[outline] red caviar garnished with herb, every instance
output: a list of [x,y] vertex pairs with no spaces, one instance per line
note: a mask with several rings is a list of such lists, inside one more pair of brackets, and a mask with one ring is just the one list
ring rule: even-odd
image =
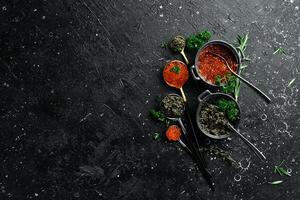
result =
[[181,129],[176,125],[172,125],[170,126],[169,126],[166,132],[166,137],[167,137],[169,141],[179,141],[180,139],[181,133]]
[[187,68],[186,64],[181,61],[177,60],[173,60],[173,61],[167,63],[163,71],[163,77],[166,82],[171,86],[175,87],[176,88],[181,88],[185,83],[188,80],[189,76],[188,68]]
[[211,44],[204,48],[201,52],[198,59],[198,67],[201,77],[205,79],[207,81],[213,84],[215,84],[215,82],[216,76],[225,77],[226,74],[231,73],[229,69],[227,67],[224,61],[219,57],[215,55],[211,54],[212,53],[216,54],[223,57],[226,60],[233,71],[236,71],[238,66],[236,59],[232,51],[227,47],[223,45],[217,44]]

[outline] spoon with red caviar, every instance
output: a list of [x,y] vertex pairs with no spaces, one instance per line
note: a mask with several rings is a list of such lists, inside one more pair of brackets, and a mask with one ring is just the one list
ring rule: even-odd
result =
[[192,152],[182,140],[180,139],[181,135],[181,129],[176,125],[173,125],[169,126],[166,132],[166,136],[169,141],[178,141],[184,149],[185,148],[191,155],[192,153]]
[[271,101],[270,97],[269,97],[262,91],[247,80],[242,77],[232,70],[228,63],[226,59],[220,55],[212,52],[208,52],[211,54],[219,58],[225,63],[226,67],[230,70],[232,74],[248,85],[250,87],[258,94],[262,97],[263,97],[266,102],[268,103],[272,102]]
[[163,71],[163,75],[164,81],[170,86],[179,89],[183,98],[184,102],[186,102],[187,101],[186,96],[183,90],[183,86],[187,81],[189,77],[189,72],[186,64],[181,61],[177,60],[175,60],[168,62],[165,66],[165,67]]
[[[183,100],[183,98],[176,94],[169,94],[162,99],[161,104],[160,103],[161,108],[166,115],[167,119],[171,120],[180,124],[180,129],[178,126],[174,125],[169,127],[166,133],[167,138],[171,141],[178,141],[188,152],[196,162],[204,177],[208,183],[212,190],[214,189],[212,181],[211,182],[212,177],[206,169],[206,165],[205,158],[203,154],[203,152],[199,151],[199,146],[198,141],[196,142],[198,146],[198,150],[192,141],[190,141],[189,137],[188,137],[186,129],[181,118],[185,111],[185,104]],[[186,142],[186,144],[180,139],[181,133],[182,131],[184,138]]]
[[[202,164],[200,160],[198,160],[197,156],[195,156],[192,152],[182,140],[180,139],[181,135],[181,129],[176,125],[172,125],[170,126],[169,126],[166,132],[166,136],[169,141],[178,141],[190,154],[197,162],[198,166],[202,173],[210,188],[214,191],[214,184],[212,181],[212,177],[211,175]],[[183,130],[182,130],[183,133],[185,131]]]

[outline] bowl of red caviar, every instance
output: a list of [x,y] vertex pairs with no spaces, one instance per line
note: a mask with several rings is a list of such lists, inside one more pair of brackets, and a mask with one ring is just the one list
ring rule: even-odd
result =
[[221,87],[216,82],[217,77],[227,77],[225,76],[231,73],[226,64],[220,57],[224,58],[227,62],[229,66],[233,71],[238,72],[241,62],[241,57],[238,51],[234,46],[227,42],[222,40],[214,40],[209,42],[208,42],[201,47],[198,51],[195,58],[195,64],[191,68],[191,74],[195,80],[201,80],[213,87]]

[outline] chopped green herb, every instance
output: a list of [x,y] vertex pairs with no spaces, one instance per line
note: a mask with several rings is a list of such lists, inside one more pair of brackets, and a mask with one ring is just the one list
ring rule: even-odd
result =
[[203,31],[195,35],[193,35],[191,36],[186,39],[186,46],[188,50],[192,51],[196,51],[201,47],[207,42],[208,42],[212,35],[212,33],[208,31]]
[[269,182],[269,184],[273,185],[277,185],[282,183],[283,181],[282,180],[278,180],[278,181]]
[[235,90],[236,82],[236,78],[235,76],[230,74],[229,72],[227,75],[226,73],[226,83],[223,87],[222,85],[222,91],[226,93],[233,94],[234,94]]
[[297,78],[294,78],[289,82],[290,83],[286,86],[289,87],[293,84],[296,79]]
[[[236,85],[236,78],[235,76],[230,74],[231,73],[227,73],[224,78],[219,75],[218,74],[215,78],[215,83],[216,85],[220,85],[221,87],[222,92],[229,94],[233,94],[235,93]],[[223,83],[225,84],[222,84]]]
[[222,81],[222,76],[221,75],[217,75],[215,78],[215,84],[217,85],[221,85]]
[[207,148],[205,147],[201,150],[205,150],[203,151],[210,153],[223,160],[228,162],[229,164],[234,165],[232,164],[237,164],[237,161],[233,158],[232,157],[229,152],[222,149],[215,145],[211,145]]
[[159,46],[162,48],[167,48],[168,47],[168,43],[163,43]]
[[217,100],[216,104],[221,111],[225,113],[226,113],[227,118],[232,122],[236,120],[238,116],[239,112],[239,111],[235,102],[231,100],[227,100],[223,98],[222,98],[218,100]]
[[160,135],[159,133],[154,133],[153,138],[155,140],[159,139]]
[[170,69],[170,71],[175,73],[178,74],[180,73],[180,67],[176,65],[174,66]]
[[158,110],[151,109],[150,111],[150,115],[153,119],[163,122],[165,122],[166,118],[164,114],[165,113],[160,112],[162,111],[156,111]]
[[273,53],[274,54],[286,54],[285,50],[281,47],[277,48]]

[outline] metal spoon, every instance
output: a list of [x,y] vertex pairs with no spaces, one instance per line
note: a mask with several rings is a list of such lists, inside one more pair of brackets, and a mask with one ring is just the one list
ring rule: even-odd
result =
[[186,46],[185,39],[183,36],[177,35],[179,36],[175,36],[170,42],[169,46],[172,51],[179,53],[182,55],[187,65],[189,64],[189,62],[184,52],[185,44]]
[[[186,96],[183,90],[183,87],[184,85],[187,81],[189,77],[189,74],[187,65],[183,62],[179,60],[172,60],[166,64],[164,69],[163,71],[163,75],[164,81],[170,86],[179,89],[182,95],[184,102],[188,101],[187,100]],[[173,64],[174,63],[181,66],[180,70],[181,69],[179,74],[175,74],[177,75],[171,77],[166,75],[167,74],[169,70],[169,66]]]
[[[193,146],[190,144],[192,148],[193,148],[196,153],[196,155],[192,153],[192,151],[180,140],[179,139],[180,144],[187,149],[192,156],[196,159],[197,163],[197,164],[203,175],[209,186],[212,190],[213,191],[215,190],[213,181],[212,180],[212,175],[207,171],[205,161],[203,158],[203,156],[201,157],[198,156],[199,151],[195,150]],[[176,121],[179,123],[182,130],[184,136],[187,138],[187,132],[183,123],[180,117],[176,118],[172,117],[167,117],[169,120]]]
[[244,136],[238,131],[228,122],[227,124],[231,130],[232,129],[235,133],[237,133],[239,136],[250,148],[260,159],[265,160],[266,158],[264,154],[252,143]]
[[263,92],[258,88],[248,81],[242,77],[237,74],[237,73],[232,70],[225,58],[219,55],[212,52],[208,52],[211,54],[216,56],[220,58],[224,61],[226,66],[231,72],[233,74],[250,87],[257,93],[264,98],[267,103],[270,103],[271,101],[270,97],[269,97]]

